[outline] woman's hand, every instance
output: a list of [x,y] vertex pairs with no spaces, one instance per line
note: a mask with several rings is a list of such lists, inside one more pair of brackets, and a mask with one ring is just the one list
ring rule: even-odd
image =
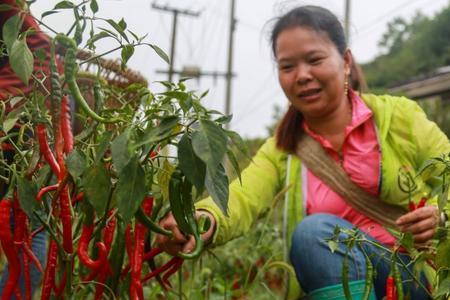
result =
[[412,233],[415,244],[423,244],[428,242],[433,236],[436,231],[440,219],[439,214],[437,207],[433,206],[424,206],[406,214],[398,218],[396,222],[401,232],[408,232]]
[[[168,230],[172,232],[172,237],[168,237],[163,235],[157,234],[155,240],[158,246],[164,251],[174,256],[175,256],[180,252],[190,253],[195,247],[195,240],[192,235],[186,236],[182,233],[177,224],[171,212],[160,221],[161,227]],[[215,218],[208,212],[204,210],[196,210],[196,219],[198,220],[201,215],[206,215],[209,219],[211,221],[211,225],[207,231],[201,235],[202,238],[207,245],[211,240],[215,231],[216,223]]]

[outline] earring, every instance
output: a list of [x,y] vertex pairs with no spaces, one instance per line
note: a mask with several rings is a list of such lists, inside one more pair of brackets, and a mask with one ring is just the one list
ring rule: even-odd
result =
[[344,95],[347,96],[348,96],[349,86],[349,81],[348,76],[345,77],[344,86]]

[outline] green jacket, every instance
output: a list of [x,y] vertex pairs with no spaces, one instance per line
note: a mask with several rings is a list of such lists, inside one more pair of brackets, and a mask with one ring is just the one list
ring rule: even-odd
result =
[[[290,238],[292,231],[304,215],[302,202],[301,163],[297,157],[289,155],[277,149],[274,138],[269,138],[259,150],[251,163],[242,173],[242,186],[237,180],[231,183],[229,200],[228,205],[229,217],[226,217],[210,198],[197,202],[196,207],[210,211],[217,221],[217,228],[213,241],[213,245],[220,245],[249,231],[252,224],[259,216],[270,208],[275,195],[285,187],[291,185],[285,197],[284,210],[285,221],[283,225],[283,232],[287,250],[290,245]],[[450,151],[450,144],[448,138],[440,130],[434,122],[429,121],[423,111],[415,102],[402,97],[380,96],[366,94],[361,97],[368,107],[372,110],[376,126],[382,154],[381,165],[381,199],[388,203],[398,205],[407,209],[408,205],[407,195],[398,188],[397,181],[398,170],[402,166],[409,166],[416,170],[428,159]],[[413,196],[416,200],[429,194],[434,186],[431,182],[425,182],[417,180],[418,188]]]

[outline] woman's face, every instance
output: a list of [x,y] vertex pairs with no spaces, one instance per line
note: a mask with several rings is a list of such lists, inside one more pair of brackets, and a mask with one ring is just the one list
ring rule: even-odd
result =
[[344,90],[344,81],[350,70],[351,58],[350,50],[346,50],[344,57],[339,53],[335,45],[328,37],[326,33],[318,32],[306,27],[298,27],[287,28],[280,33],[276,41],[276,58],[278,66],[278,75],[280,84],[285,94],[293,106],[303,114],[306,119],[311,118],[322,118],[333,112],[346,98]]

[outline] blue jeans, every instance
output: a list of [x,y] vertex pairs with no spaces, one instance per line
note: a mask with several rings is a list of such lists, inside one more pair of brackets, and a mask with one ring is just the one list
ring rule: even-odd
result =
[[[325,214],[315,214],[305,217],[297,226],[292,237],[292,246],[290,252],[290,258],[296,273],[297,278],[304,291],[308,293],[317,289],[342,283],[342,277],[341,273],[343,262],[347,247],[344,243],[339,243],[338,249],[333,253],[330,249],[326,240],[332,237],[334,229],[336,225],[345,229],[352,229],[354,226],[347,221],[333,215]],[[391,253],[385,250],[380,249],[368,243],[362,243],[361,246],[370,259],[376,272],[376,276],[374,280],[374,288],[378,300],[385,296],[386,289],[385,284],[390,268],[390,259]],[[366,275],[366,262],[363,252],[360,247],[353,247],[349,253],[349,281],[364,280]],[[426,292],[411,281],[406,269],[400,267],[404,284],[405,295],[411,294],[410,299],[430,299]],[[400,255],[400,259],[406,264],[412,259],[407,255]],[[339,240],[345,240],[347,237],[344,233],[340,233]],[[422,274],[421,282],[426,286],[426,280]],[[364,235],[368,239],[373,240],[370,236]]]
[[[32,248],[33,252],[38,259],[41,263],[42,267],[45,268],[46,257],[47,249],[47,234],[45,230],[37,234],[32,240]],[[35,265],[35,264],[30,261],[30,273],[31,289],[33,293],[37,288],[40,283],[43,276],[38,270]],[[0,285],[0,295],[1,295],[5,286],[9,272],[7,265],[1,274]],[[21,265],[21,275],[19,279],[19,285],[22,295],[25,295],[25,290],[23,274],[23,265]],[[20,261],[24,261],[22,259],[23,251],[20,251]],[[10,299],[16,299],[14,296]]]

